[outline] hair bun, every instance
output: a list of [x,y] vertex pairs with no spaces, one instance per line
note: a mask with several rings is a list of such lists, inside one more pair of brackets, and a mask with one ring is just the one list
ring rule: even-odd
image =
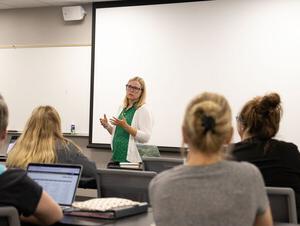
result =
[[265,115],[270,113],[268,112],[275,110],[273,109],[277,109],[280,105],[281,102],[279,94],[275,93],[270,93],[270,94],[263,96],[258,106],[257,107],[257,112],[260,114]]
[[213,133],[214,129],[216,123],[215,120],[212,116],[203,115],[201,119],[202,121],[202,125],[204,128],[204,134],[208,132],[208,131],[212,131]]

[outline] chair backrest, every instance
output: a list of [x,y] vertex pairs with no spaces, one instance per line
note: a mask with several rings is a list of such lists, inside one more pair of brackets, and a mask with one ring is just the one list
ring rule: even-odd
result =
[[280,187],[266,187],[267,194],[269,199],[271,209],[274,222],[276,222],[297,223],[297,211],[296,207],[295,194],[293,189],[292,188]]
[[0,225],[3,226],[20,226],[20,222],[18,213],[15,207],[9,206],[2,206],[4,207],[0,207]]
[[137,171],[129,170],[107,169],[97,169],[97,183],[98,197],[112,197],[125,198],[141,202],[149,202],[148,193],[148,188],[149,184],[152,179],[156,174],[155,172]]
[[145,157],[144,159],[143,157],[143,162],[145,171],[153,171],[159,173],[163,171],[174,167],[175,166],[182,164],[183,164],[183,159],[174,158],[152,157]]

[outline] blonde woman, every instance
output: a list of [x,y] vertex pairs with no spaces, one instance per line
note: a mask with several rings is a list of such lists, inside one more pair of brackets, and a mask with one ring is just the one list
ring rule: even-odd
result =
[[[18,211],[20,215],[20,219],[24,222],[28,222],[41,225],[51,225],[60,220],[63,216],[62,210],[59,206],[46,192],[41,189],[43,188],[27,176],[25,171],[20,169],[9,169],[7,170],[3,168],[0,172],[0,206],[14,206]],[[6,104],[3,98],[0,93],[0,142],[4,141],[6,137],[6,133],[8,122],[8,109]]]
[[112,143],[111,145],[113,154],[112,159],[115,162],[140,162],[142,161],[137,148],[136,143],[145,143],[149,141],[151,135],[152,127],[152,121],[151,116],[145,103],[146,95],[146,88],[145,83],[143,79],[139,77],[134,77],[130,79],[126,85],[126,95],[123,102],[123,106],[119,109],[118,118],[114,117],[108,120],[105,114],[103,118],[100,118],[100,122],[103,127],[112,135]]
[[211,225],[234,226],[250,226],[254,225],[258,226],[269,226],[273,225],[272,218],[268,201],[266,194],[262,177],[258,169],[252,164],[225,160],[223,146],[230,142],[232,135],[231,111],[227,101],[223,96],[213,93],[203,93],[191,101],[186,110],[182,127],[183,141],[188,147],[188,157],[185,165],[178,166],[170,170],[165,171],[158,175],[151,181],[149,190],[150,196],[150,201],[153,208],[154,219],[157,226],[203,226]]
[[79,164],[83,166],[82,177],[95,177],[96,171],[95,163],[89,161],[83,154],[78,146],[71,141],[63,137],[61,129],[61,122],[60,117],[56,109],[51,106],[39,106],[33,111],[31,116],[28,121],[22,134],[18,139],[12,150],[8,153],[7,166],[13,168],[21,168],[25,169],[29,163],[33,162],[36,163],[60,163]]

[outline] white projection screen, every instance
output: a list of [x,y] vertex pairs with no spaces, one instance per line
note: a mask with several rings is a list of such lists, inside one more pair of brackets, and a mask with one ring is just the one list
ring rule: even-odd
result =
[[[149,144],[158,145],[161,150],[181,146],[181,125],[186,105],[196,95],[204,91],[216,92],[224,95],[228,100],[232,108],[233,120],[244,103],[252,97],[275,91],[281,95],[284,113],[277,138],[300,144],[299,125],[300,108],[298,103],[300,95],[299,89],[300,63],[300,1],[286,0],[255,0],[251,1],[229,0],[220,1],[200,1],[157,4],[146,4],[134,5],[126,1],[107,4],[94,4],[92,74],[90,125],[90,145],[109,144],[111,140],[110,135],[100,126],[99,117],[106,113],[108,117],[116,116],[125,94],[125,86],[129,78],[138,75],[145,79],[147,87],[147,103],[154,117],[153,133]],[[239,141],[236,130],[233,141]]]

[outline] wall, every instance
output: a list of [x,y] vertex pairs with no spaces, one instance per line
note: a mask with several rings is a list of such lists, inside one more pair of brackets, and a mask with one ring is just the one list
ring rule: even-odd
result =
[[[0,50],[4,48],[10,48],[14,46],[21,47],[43,47],[41,48],[52,46],[58,47],[61,46],[87,46],[91,45],[92,23],[92,4],[83,5],[83,6],[87,13],[87,14],[84,20],[79,22],[65,22],[63,19],[61,7],[48,7],[38,8],[18,9],[0,10]],[[110,152],[106,150],[90,149],[86,148],[88,141],[88,137],[82,138],[78,137],[74,141],[83,148],[84,152],[88,157],[96,160],[98,166],[103,166],[110,157]],[[5,142],[0,145],[1,154],[5,153],[6,144]],[[11,103],[7,101],[9,106]]]
[[65,45],[91,45],[92,11],[92,4],[87,4],[83,6],[87,13],[83,21],[75,22],[65,22],[63,19],[61,7],[50,7],[18,9],[0,10],[0,47],[15,45],[31,45],[35,46],[38,45],[45,46],[52,45],[56,46]]
[[0,91],[5,96],[10,108],[10,112],[11,122],[9,126],[9,130],[14,130],[21,131],[33,108],[39,105],[51,105],[55,107],[61,115],[62,123],[62,128],[64,132],[70,131],[70,125],[75,123],[77,132],[88,134],[89,124],[90,75],[91,59],[91,29],[92,9],[92,5],[84,5],[87,12],[85,19],[81,21],[64,22],[62,14],[62,7],[37,8],[27,9],[2,10],[0,16],[0,24],[1,28],[0,35],[0,61],[2,65],[0,69]]

